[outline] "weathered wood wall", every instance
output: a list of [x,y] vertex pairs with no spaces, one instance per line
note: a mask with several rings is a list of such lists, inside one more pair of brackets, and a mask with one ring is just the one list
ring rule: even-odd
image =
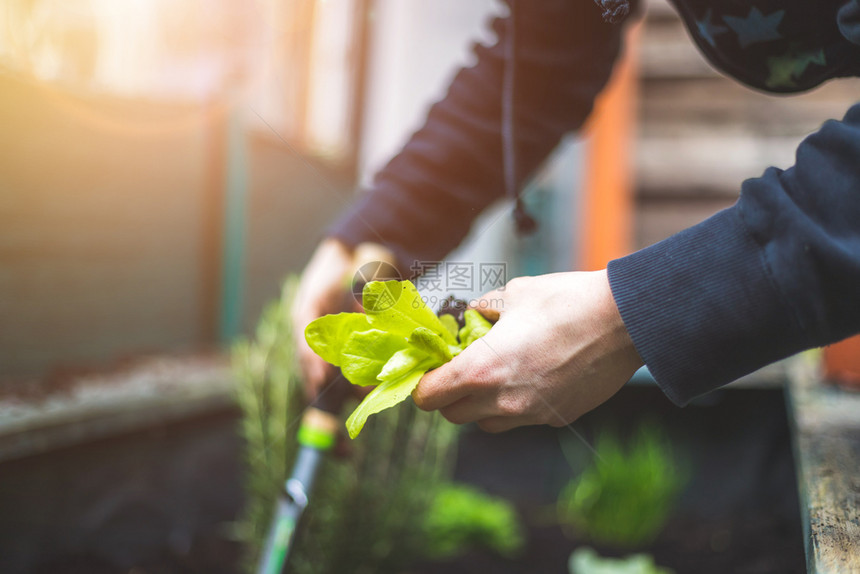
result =
[[770,165],[785,168],[792,166],[797,144],[829,118],[841,119],[850,105],[860,100],[860,80],[837,80],[805,94],[777,97],[753,91],[717,73],[698,51],[679,18],[666,0],[647,0],[648,9],[640,42],[640,91],[639,130],[636,148],[637,200],[636,247],[643,247],[702,220],[736,201],[742,180],[758,176]]

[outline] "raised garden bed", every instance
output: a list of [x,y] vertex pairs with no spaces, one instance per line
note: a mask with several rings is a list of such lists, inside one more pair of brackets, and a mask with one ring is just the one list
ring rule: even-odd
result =
[[0,397],[0,573],[46,573],[81,574],[202,572],[228,574],[236,572],[241,546],[229,540],[228,523],[235,519],[242,505],[240,440],[236,432],[239,414],[233,399],[233,384],[226,359],[215,354],[178,357],[152,356],[126,361],[106,371],[79,371],[21,386],[8,385]]
[[[664,426],[678,449],[688,457],[694,473],[666,527],[650,547],[639,549],[653,554],[659,565],[671,567],[678,573],[758,573],[800,574],[806,571],[801,520],[784,397],[781,390],[725,390],[709,397],[708,403],[677,409],[655,387],[628,387],[603,406],[583,418],[573,427],[591,442],[595,430],[611,426],[628,432],[644,417],[655,417]],[[553,522],[552,511],[547,512],[565,481],[571,477],[570,463],[559,453],[558,440],[570,431],[538,427],[515,430],[502,435],[489,435],[472,428],[462,436],[455,478],[480,485],[487,491],[515,501],[529,527],[527,552],[518,560],[510,561],[478,552],[450,562],[418,565],[413,572],[425,574],[488,572],[509,573],[565,573],[568,556],[578,546],[592,543],[581,538],[568,539]],[[633,552],[597,546],[598,551],[608,556],[621,556]],[[587,458],[587,448],[581,447],[582,458]]]
[[[0,572],[129,572],[239,572],[240,547],[230,540],[228,524],[237,517],[242,504],[240,442],[235,432],[239,416],[231,401],[225,362],[201,362],[186,372],[177,363],[155,361],[148,370],[138,366],[124,383],[119,373],[89,379],[90,385],[74,386],[60,395],[39,399],[53,401],[50,409],[31,408],[18,397],[14,418],[5,416],[7,447],[16,435],[61,437],[27,452],[12,450],[0,470]],[[712,395],[700,404],[678,410],[653,386],[629,386],[604,406],[575,424],[575,430],[592,443],[596,430],[610,426],[627,433],[643,417],[656,418],[691,464],[693,475],[663,533],[645,551],[652,553],[658,564],[674,568],[677,573],[774,572],[791,574],[806,572],[802,526],[784,398],[781,389],[730,389]],[[576,456],[587,461],[589,452],[570,431],[539,426],[491,436],[471,426],[462,433],[455,478],[515,502],[528,529],[525,553],[514,561],[475,551],[457,559],[414,565],[408,572],[423,574],[486,571],[504,573],[526,572],[565,573],[569,552],[588,541],[565,537],[549,509],[573,470],[559,447],[560,436],[580,451]],[[625,551],[597,546],[604,555],[624,555]],[[90,429],[63,438],[62,429]],[[82,400],[101,395],[104,401]]]

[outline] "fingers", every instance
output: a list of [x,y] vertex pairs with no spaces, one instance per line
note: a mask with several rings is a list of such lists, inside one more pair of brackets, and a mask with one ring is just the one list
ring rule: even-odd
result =
[[470,423],[493,417],[499,415],[499,410],[494,401],[485,396],[467,395],[461,399],[447,406],[440,409],[440,413],[450,422],[457,424],[463,424]]
[[418,407],[427,411],[438,409],[447,420],[455,424],[464,424],[476,422],[483,431],[494,433],[503,432],[520,426],[538,424],[532,416],[518,413],[516,409],[505,407],[503,401],[499,401],[491,391],[474,384],[464,383],[446,371],[445,367],[452,364],[448,363],[426,374],[413,392],[413,399]]
[[523,297],[528,297],[532,284],[531,277],[519,277],[511,280],[503,287],[488,292],[469,303],[469,307],[476,310],[488,320],[494,322],[498,321],[503,314],[522,302]]
[[[375,262],[382,262],[393,268],[395,261],[393,253],[381,245],[370,243],[361,244],[353,250],[338,240],[330,238],[320,243],[305,269],[293,302],[291,313],[294,339],[305,383],[307,398],[315,398],[319,392],[336,374],[336,369],[314,353],[305,341],[304,330],[310,322],[324,315],[346,311],[361,312],[360,302],[349,292],[348,281],[362,266]],[[374,279],[377,277],[368,276],[363,279]]]
[[327,239],[319,244],[304,271],[290,311],[293,328],[293,338],[296,345],[300,366],[304,376],[305,390],[308,398],[315,398],[322,387],[335,376],[335,369],[312,351],[305,340],[304,331],[310,322],[323,315],[345,310],[347,290],[345,286],[344,277],[351,272],[352,253],[350,249],[335,239]]
[[471,390],[468,381],[464,381],[458,367],[457,358],[425,374],[412,394],[413,399],[417,406],[423,410],[428,411],[443,408],[454,403],[467,396]]
[[479,398],[474,396],[467,396],[445,407],[440,409],[440,413],[450,422],[456,424],[466,424],[475,422],[484,432],[498,433],[522,426],[540,424],[528,416],[513,416],[502,414],[502,410],[492,401],[483,401]]
[[492,403],[491,398],[497,394],[502,377],[506,373],[504,365],[500,364],[496,355],[492,353],[487,345],[473,344],[450,361],[424,375],[412,395],[417,406],[424,410],[445,409],[472,395],[471,401],[466,401],[451,410],[461,422],[469,422],[492,413],[488,406]]
[[312,302],[300,301],[297,297],[291,310],[291,318],[293,329],[293,337],[301,371],[304,376],[304,384],[306,396],[311,399],[315,397],[331,373],[329,365],[313,352],[305,340],[304,331],[308,324],[319,315],[316,311],[317,307]]
[[517,427],[537,424],[523,417],[506,417],[499,416],[482,419],[476,423],[483,431],[491,433],[498,433],[507,431]]
[[476,310],[489,321],[496,322],[500,319],[504,304],[504,292],[497,289],[484,294],[480,297],[469,302],[469,308]]

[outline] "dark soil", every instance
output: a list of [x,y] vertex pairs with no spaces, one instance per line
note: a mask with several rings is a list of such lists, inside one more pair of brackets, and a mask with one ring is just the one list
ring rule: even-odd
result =
[[228,529],[242,507],[240,440],[237,434],[238,412],[233,410],[55,451],[0,464],[0,574],[231,574],[239,572],[241,545],[230,540]]
[[[582,443],[570,430],[533,427],[492,436],[471,428],[462,438],[456,473],[458,479],[477,484],[489,492],[515,501],[528,527],[525,555],[516,560],[507,560],[476,550],[458,559],[417,565],[410,571],[418,574],[497,573],[566,573],[569,554],[580,545],[591,545],[605,556],[623,556],[639,550],[652,554],[659,565],[671,567],[679,574],[766,574],[800,574],[806,571],[795,476],[783,396],[776,390],[729,390],[710,396],[706,402],[680,409],[670,404],[655,387],[630,387],[574,425],[575,431],[592,444],[595,430],[609,425],[622,433],[636,427],[643,418],[657,419],[670,435],[675,446],[692,464],[692,477],[665,529],[648,549],[616,549],[592,544],[588,540],[567,538],[553,522],[551,506],[563,484],[573,476],[569,462],[560,454],[559,439],[569,441],[568,446]],[[581,455],[587,455],[587,448],[581,445]]]
[[[225,527],[238,516],[241,506],[241,443],[236,434],[237,412],[177,424],[3,464],[0,468],[0,572],[20,573],[228,573],[239,572],[240,547],[228,538]],[[637,426],[644,417],[656,418],[691,462],[692,478],[666,528],[649,549],[659,565],[672,567],[678,574],[774,573],[791,574],[805,572],[799,507],[783,397],[780,391],[733,390],[710,396],[708,401],[679,410],[654,387],[629,387],[573,427],[588,443],[593,443],[596,430],[610,425],[623,433]],[[507,560],[476,550],[458,559],[416,565],[408,571],[415,574],[500,573],[565,573],[569,553],[588,541],[567,538],[553,522],[552,506],[562,486],[574,475],[569,461],[562,455],[560,440],[572,456],[587,463],[590,453],[573,431],[546,427],[530,427],[492,436],[472,427],[463,430],[455,477],[515,503],[528,527],[526,552],[516,560]],[[601,555],[625,555],[631,551],[596,546]]]

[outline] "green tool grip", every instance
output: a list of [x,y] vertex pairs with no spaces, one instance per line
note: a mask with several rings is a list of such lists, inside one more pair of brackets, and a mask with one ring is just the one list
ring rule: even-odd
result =
[[336,438],[335,433],[331,432],[326,429],[322,429],[305,424],[302,424],[299,429],[297,439],[300,445],[309,447],[325,451],[329,450],[334,446]]
[[339,422],[335,416],[314,406],[308,408],[303,417],[298,431],[297,438],[299,445],[316,449],[322,451],[330,450],[335,444]]
[[269,536],[263,556],[263,560],[258,571],[259,574],[282,574],[287,552],[290,545],[296,524],[295,511],[285,499],[279,499],[276,512],[269,532]]

